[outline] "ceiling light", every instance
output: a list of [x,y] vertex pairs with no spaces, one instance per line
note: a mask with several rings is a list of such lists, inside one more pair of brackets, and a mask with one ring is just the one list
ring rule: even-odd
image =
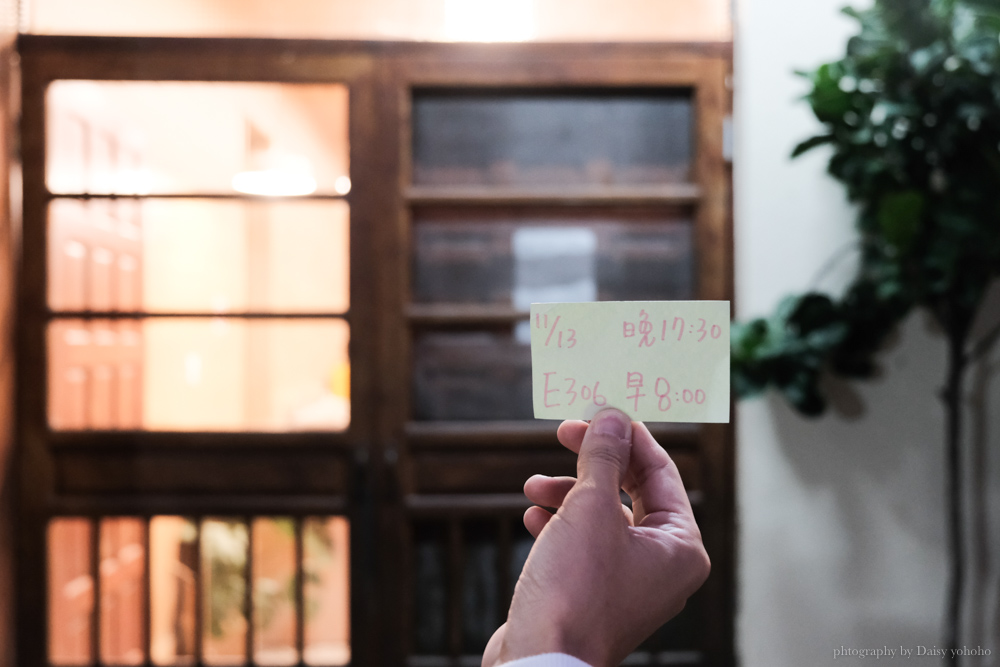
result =
[[270,152],[261,162],[268,165],[264,168],[240,172],[232,177],[232,188],[241,193],[264,196],[302,196],[311,194],[316,191],[317,185],[307,158],[295,155],[276,155]]

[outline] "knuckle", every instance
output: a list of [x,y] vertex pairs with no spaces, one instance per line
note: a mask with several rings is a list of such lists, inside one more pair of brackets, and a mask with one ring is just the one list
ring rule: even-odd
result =
[[605,446],[597,446],[586,450],[582,457],[587,465],[600,465],[618,468],[622,468],[626,462],[623,458],[622,453],[613,447]]

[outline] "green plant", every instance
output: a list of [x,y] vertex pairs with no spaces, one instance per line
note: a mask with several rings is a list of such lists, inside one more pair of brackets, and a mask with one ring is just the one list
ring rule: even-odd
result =
[[951,572],[948,598],[946,647],[955,647],[960,624],[961,594],[964,577],[960,463],[962,427],[961,400],[963,381],[969,364],[989,349],[1000,335],[997,330],[978,340],[970,340],[970,328],[989,284],[1000,272],[1000,0],[876,0],[871,10],[843,10],[859,22],[860,32],[849,40],[845,57],[804,74],[812,86],[806,98],[825,131],[799,144],[792,157],[823,145],[833,149],[827,171],[844,185],[850,200],[857,205],[860,259],[858,275],[838,299],[814,292],[786,299],[772,317],[734,325],[732,342],[733,386],[738,397],[754,395],[772,386],[803,414],[820,415],[827,405],[818,380],[826,371],[849,378],[870,378],[876,370],[876,357],[886,338],[914,307],[929,310],[945,334],[948,345],[948,370],[943,396],[947,415],[949,533]]

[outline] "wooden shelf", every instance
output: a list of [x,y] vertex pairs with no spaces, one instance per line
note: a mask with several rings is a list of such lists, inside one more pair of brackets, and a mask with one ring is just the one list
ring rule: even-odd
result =
[[197,432],[189,431],[99,430],[50,431],[48,440],[53,450],[74,453],[92,453],[105,455],[114,452],[130,455],[136,455],[144,453],[185,452],[230,454],[234,451],[269,451],[291,455],[300,453],[311,454],[348,454],[355,447],[346,431],[326,431],[247,432],[219,431]]
[[405,506],[408,511],[416,514],[427,513],[435,515],[446,514],[454,515],[471,514],[479,514],[486,512],[493,514],[505,511],[522,511],[533,505],[522,493],[500,494],[412,494],[405,496],[404,501]]
[[[553,420],[520,420],[516,421],[433,421],[424,422],[410,421],[405,425],[405,434],[411,447],[416,450],[425,449],[523,448],[546,448],[557,447],[556,431],[560,422]],[[665,424],[649,425],[650,433],[667,449],[689,449],[697,446],[700,427],[695,424],[681,423]]]
[[[419,515],[424,514],[435,516],[448,515],[452,516],[494,514],[528,509],[532,504],[523,493],[500,493],[496,494],[409,494],[403,497],[405,508],[411,514]],[[689,501],[693,507],[698,507],[705,501],[703,492],[697,490],[688,492]]]
[[459,204],[482,205],[538,204],[571,206],[580,205],[681,205],[697,203],[701,196],[700,188],[691,182],[649,186],[604,186],[582,187],[577,186],[541,188],[496,186],[412,186],[406,190],[405,196],[410,204]]
[[501,305],[461,304],[412,304],[407,307],[406,314],[411,323],[424,326],[445,325],[481,324],[508,324],[529,319],[529,311]]

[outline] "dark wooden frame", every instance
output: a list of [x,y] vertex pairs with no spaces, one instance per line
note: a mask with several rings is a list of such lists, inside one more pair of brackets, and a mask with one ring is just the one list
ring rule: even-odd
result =
[[[412,516],[494,516],[514,520],[527,503],[517,489],[498,495],[449,493],[446,480],[432,486],[441,492],[419,493],[420,458],[427,453],[444,466],[481,455],[516,464],[519,470],[572,465],[572,458],[555,444],[554,425],[541,422],[420,424],[409,420],[410,330],[423,324],[513,322],[525,314],[492,310],[424,309],[409,305],[410,207],[426,203],[498,205],[683,204],[697,207],[698,296],[709,300],[732,297],[732,249],[728,175],[722,155],[722,124],[729,107],[725,81],[731,62],[730,44],[459,44],[22,36],[19,42],[22,69],[23,249],[17,317],[18,587],[17,602],[19,665],[46,665],[45,526],[51,515],[148,517],[156,513],[245,516],[256,514],[346,514],[352,521],[352,663],[398,665],[406,663],[407,604],[399,598],[411,585],[406,569],[408,524]],[[46,307],[46,215],[44,101],[46,85],[55,79],[244,81],[343,83],[350,87],[351,205],[351,308],[352,424],[344,435],[111,432],[52,433],[46,425],[46,324],[53,317]],[[453,191],[409,186],[409,102],[412,89],[426,86],[475,87],[690,87],[696,99],[696,186],[621,189],[599,192]],[[656,431],[664,445],[699,476],[698,506],[714,567],[705,594],[714,604],[706,633],[705,665],[733,665],[733,446],[731,426],[677,426]],[[249,473],[271,472],[261,483],[249,483]],[[281,317],[265,313],[245,313],[244,317]]]
[[[401,486],[383,539],[406,555],[409,520],[418,516],[448,517],[449,534],[455,535],[455,516],[494,517],[502,522],[528,507],[518,485],[488,499],[449,487],[447,469],[493,462],[493,468],[508,466],[519,471],[518,481],[538,471],[573,470],[572,460],[554,444],[554,424],[542,422],[435,423],[410,421],[411,331],[424,326],[497,326],[525,319],[526,314],[509,308],[417,305],[410,303],[410,242],[413,209],[421,205],[544,206],[613,205],[617,206],[692,205],[696,208],[697,299],[732,299],[732,249],[729,170],[723,155],[723,125],[730,108],[727,82],[732,57],[728,45],[521,45],[434,45],[403,47],[382,87],[386,102],[380,124],[397,130],[393,172],[399,175],[394,200],[391,261],[382,264],[391,272],[380,286],[384,321],[380,362],[391,392],[378,426],[388,459],[400,472],[388,478]],[[666,186],[607,188],[442,188],[411,185],[410,107],[413,91],[424,88],[471,89],[603,89],[690,88],[695,103],[695,183]],[[674,425],[657,428],[655,434],[698,488],[693,496],[715,568],[703,594],[711,601],[712,613],[705,617],[703,661],[691,664],[733,665],[733,433],[730,425]],[[389,664],[404,664],[410,629],[405,607],[397,615],[392,634],[403,638]],[[386,611],[392,608],[391,591],[411,590],[410,566],[394,569],[385,561],[385,573],[395,572],[384,601]],[[443,665],[465,664],[452,626],[450,655],[437,660]],[[449,539],[450,558],[454,563],[461,546],[454,537]],[[437,664],[425,656],[409,662],[415,667]],[[453,615],[459,601],[450,600]]]

